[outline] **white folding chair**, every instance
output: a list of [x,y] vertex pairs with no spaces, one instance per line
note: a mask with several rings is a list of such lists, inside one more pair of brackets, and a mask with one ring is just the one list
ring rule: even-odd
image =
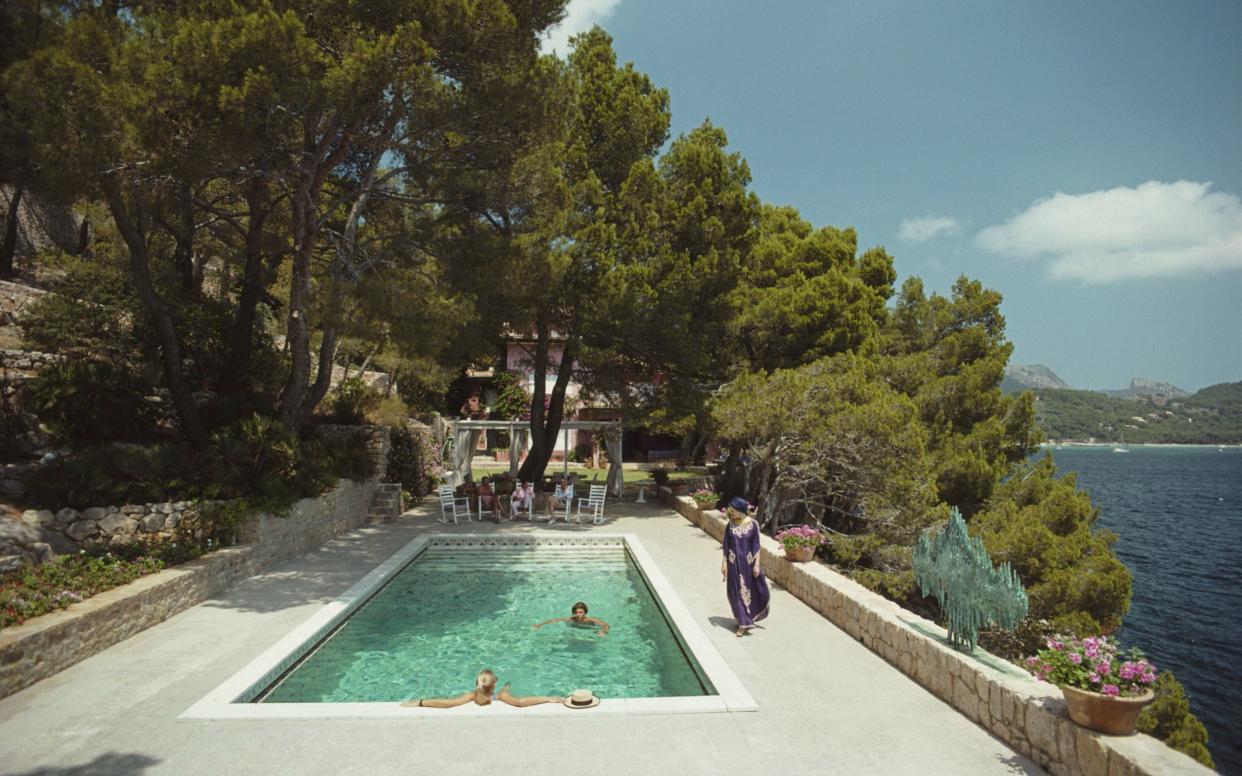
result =
[[471,512],[469,498],[464,496],[459,497],[455,495],[453,485],[442,485],[437,489],[442,515],[438,522],[448,523],[451,517],[452,522],[456,525],[458,515],[463,513],[467,522],[471,521]]
[[576,521],[581,523],[584,511],[590,512],[593,524],[599,525],[604,522],[603,512],[607,489],[606,485],[590,485],[588,496],[579,498],[576,516]]

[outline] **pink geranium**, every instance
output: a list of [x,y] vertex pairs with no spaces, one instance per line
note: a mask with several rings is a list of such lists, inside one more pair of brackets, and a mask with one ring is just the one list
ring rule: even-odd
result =
[[816,548],[827,542],[827,535],[818,529],[807,525],[802,525],[785,529],[777,533],[774,538],[781,542],[787,550],[804,547]]
[[1156,667],[1149,662],[1135,649],[1123,657],[1119,657],[1117,646],[1105,637],[1091,637],[1080,640],[1072,637],[1056,636],[1046,640],[1047,648],[1039,651],[1038,655],[1026,659],[1022,664],[1040,680],[1114,696],[1131,697],[1142,695],[1155,680],[1157,675]]

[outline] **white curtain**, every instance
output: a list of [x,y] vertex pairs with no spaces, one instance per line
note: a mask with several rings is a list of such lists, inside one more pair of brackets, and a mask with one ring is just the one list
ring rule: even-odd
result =
[[450,483],[455,487],[461,484],[468,477],[472,477],[472,458],[481,432],[477,430],[466,429],[459,426],[455,429],[454,438],[455,444],[453,462],[453,470]]
[[609,458],[610,465],[607,483],[609,489],[617,498],[621,498],[624,485],[622,466],[622,436],[619,428],[609,428],[605,435],[605,448]]
[[519,459],[525,447],[528,430],[527,428],[510,427],[510,434],[509,459],[509,471],[510,475],[516,477],[519,467]]

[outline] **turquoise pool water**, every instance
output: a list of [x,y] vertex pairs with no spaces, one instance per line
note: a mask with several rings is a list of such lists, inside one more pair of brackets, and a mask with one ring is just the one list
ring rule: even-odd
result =
[[[602,698],[628,698],[715,695],[715,690],[688,657],[626,549],[616,544],[596,547],[428,547],[321,644],[258,699],[262,702],[308,703],[406,700],[410,698],[455,696],[473,687],[475,673],[489,667],[518,694],[565,694],[576,688],[589,688]],[[532,624],[569,614],[574,601],[587,601],[591,615],[611,623],[610,634],[600,637],[596,630],[559,622],[534,631]]]

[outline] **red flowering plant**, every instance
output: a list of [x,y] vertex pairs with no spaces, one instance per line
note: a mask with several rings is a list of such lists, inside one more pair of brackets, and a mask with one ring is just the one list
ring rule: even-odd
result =
[[827,542],[827,534],[809,525],[803,525],[785,529],[777,533],[774,538],[781,542],[787,551],[803,547],[817,548]]
[[1137,649],[1131,649],[1127,655],[1120,655],[1118,647],[1106,637],[1089,637],[1081,639],[1061,636],[1055,636],[1047,640],[1046,647],[1024,661],[1025,667],[1040,680],[1115,697],[1133,697],[1143,695],[1156,678],[1157,668],[1145,659]]

